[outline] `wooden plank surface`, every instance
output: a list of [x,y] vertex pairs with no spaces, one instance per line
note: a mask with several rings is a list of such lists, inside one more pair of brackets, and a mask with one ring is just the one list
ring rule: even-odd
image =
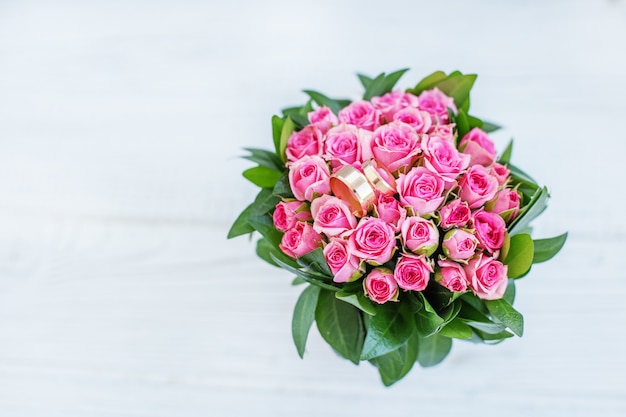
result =
[[[622,127],[626,110],[626,59],[621,51],[626,43],[626,6],[623,1],[467,2],[457,1],[418,4],[407,1],[343,3],[327,1],[295,6],[292,2],[156,2],[0,2],[0,416],[143,416],[147,417],[429,414],[483,416],[623,416],[626,412],[626,303],[626,277],[622,261],[626,246],[626,229],[621,182],[626,144]],[[495,138],[499,150],[515,136],[514,160],[552,190],[549,210],[534,224],[538,237],[570,231],[569,243],[555,261],[537,266],[519,285],[516,305],[526,318],[525,336],[493,347],[457,342],[448,360],[434,369],[416,369],[392,389],[384,389],[371,365],[355,366],[338,358],[313,330],[304,361],[298,358],[290,336],[291,312],[301,288],[290,287],[291,275],[260,262],[247,239],[224,240],[229,225],[255,192],[239,175],[248,164],[237,158],[243,146],[270,147],[270,116],[282,107],[304,101],[303,87],[354,99],[361,91],[354,73],[388,71],[411,66],[401,85],[405,87],[436,68],[480,73],[472,100],[472,112],[506,126]]]

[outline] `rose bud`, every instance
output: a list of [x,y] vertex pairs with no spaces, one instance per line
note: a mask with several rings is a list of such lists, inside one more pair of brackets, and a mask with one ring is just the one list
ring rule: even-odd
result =
[[365,294],[373,301],[379,304],[383,304],[389,301],[397,301],[399,293],[398,286],[391,271],[386,268],[377,268],[372,270],[363,281],[363,286]]

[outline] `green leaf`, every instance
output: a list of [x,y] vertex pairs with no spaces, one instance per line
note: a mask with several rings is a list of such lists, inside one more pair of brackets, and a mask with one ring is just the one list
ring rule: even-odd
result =
[[538,216],[546,209],[549,196],[547,188],[543,187],[537,191],[527,206],[522,209],[510,227],[509,232],[512,235],[519,233],[519,230],[527,227],[530,222]]
[[315,313],[315,318],[320,334],[331,347],[342,356],[358,365],[363,345],[365,333],[361,312],[358,309],[349,304],[337,299],[331,291],[322,290],[320,293]]
[[251,216],[259,216],[264,215],[274,210],[276,206],[280,200],[280,198],[274,195],[272,188],[263,188],[257,195],[252,205]]
[[498,160],[499,164],[508,164],[510,160],[512,155],[513,143],[513,139],[510,140],[508,144],[504,151]]
[[469,131],[470,130],[468,118],[466,114],[463,110],[459,109],[458,113],[456,116],[456,121],[458,132],[458,138],[461,138],[466,135]]
[[333,292],[339,291],[339,288],[333,285],[326,283],[325,281],[328,277],[314,273],[306,271],[293,267],[287,263],[282,261],[272,254],[271,253],[271,258],[282,268],[311,284],[312,284],[326,290]]
[[263,166],[257,166],[248,169],[243,172],[243,176],[251,182],[256,185],[262,188],[273,188],[277,182],[282,176],[282,173],[275,170],[267,168]]
[[303,90],[310,98],[320,106],[325,106],[329,108],[336,115],[344,107],[351,103],[351,101],[346,99],[332,99],[319,92],[311,90]]
[[364,312],[370,315],[376,315],[377,310],[375,308],[373,304],[362,292],[352,293],[347,292],[343,289],[335,293],[336,298],[355,306]]
[[439,316],[425,297],[422,292],[417,293],[421,296],[421,302],[424,308],[417,311],[416,319],[417,331],[420,335],[426,337],[434,334],[438,332],[444,323],[444,319]]
[[363,100],[371,100],[372,97],[381,96],[391,91],[397,82],[408,69],[409,68],[396,71],[388,75],[384,73],[379,74],[376,78],[368,82],[367,84],[366,90],[363,96]]
[[563,234],[555,237],[546,239],[542,239],[534,240],[534,250],[533,263],[539,263],[544,262],[552,258],[561,250],[565,243],[567,239],[568,234],[567,232]]
[[522,337],[523,333],[523,316],[517,311],[504,299],[499,299],[497,300],[486,300],[485,303],[490,313],[515,333],[517,336]]
[[295,129],[295,125],[292,119],[288,116],[285,120],[283,124],[280,137],[279,146],[277,153],[283,162],[286,161],[286,153],[285,153],[289,137],[291,136]]
[[275,153],[263,149],[251,148],[243,148],[247,151],[252,155],[243,156],[243,158],[259,164],[259,165],[282,173],[285,169],[285,165]]
[[436,71],[423,79],[412,89],[408,89],[407,92],[417,95],[426,90],[431,89],[439,82],[449,77],[442,71]]
[[508,266],[508,278],[516,278],[522,276],[530,269],[533,259],[534,248],[533,241],[530,235],[524,234],[518,234],[511,237],[509,251],[503,263]]
[[370,360],[373,365],[377,367],[383,383],[385,386],[389,386],[403,378],[412,368],[417,358],[419,349],[419,339],[417,335],[413,334],[404,345],[397,349],[386,354]]
[[250,215],[248,221],[250,225],[264,237],[273,245],[277,247],[280,243],[282,239],[283,233],[276,229],[273,223],[272,217],[268,214],[264,214],[260,215],[254,213],[254,210]]
[[373,79],[363,74],[357,74],[358,77],[360,81],[364,88],[365,89],[367,89],[371,83],[372,83]]
[[291,285],[294,286],[300,285],[302,284],[306,284],[307,282],[299,277],[295,277],[292,281]]
[[361,356],[361,360],[368,360],[388,353],[397,349],[404,344],[413,333],[414,328],[411,322],[407,321],[401,313],[399,304],[393,303],[387,303],[376,307],[376,315],[372,316],[365,316],[366,335]]
[[248,220],[254,204],[251,204],[242,211],[233,224],[228,232],[227,239],[230,239],[242,235],[251,233],[255,230],[250,224]]
[[273,266],[280,267],[273,258],[277,258],[283,262],[293,267],[297,267],[298,265],[294,260],[290,258],[286,255],[277,247],[272,244],[269,240],[265,238],[260,238],[257,242],[256,252],[259,257],[267,262]]
[[280,179],[279,179],[274,187],[273,191],[272,191],[274,195],[278,195],[284,198],[295,198],[292,191],[290,187],[288,172],[284,172]]
[[436,87],[447,95],[453,98],[458,109],[462,108],[467,100],[469,100],[469,95],[472,87],[477,77],[477,74],[465,74],[463,75],[451,76],[439,82],[434,86]]
[[274,141],[275,150],[277,155],[281,155],[280,148],[281,135],[284,123],[284,119],[276,115],[271,118],[272,123],[273,143]]
[[476,127],[482,129],[484,122],[480,119],[476,117],[472,116],[468,114],[467,116],[469,125],[469,129],[467,130],[470,130]]
[[489,334],[497,334],[505,330],[506,326],[500,323],[495,323],[488,321],[485,322],[481,321],[475,321],[464,319],[462,319],[463,322],[473,328]]
[[481,331],[475,328],[473,331],[478,338],[477,342],[478,341],[489,344],[497,344],[508,338],[514,337],[514,335],[506,330],[502,330],[501,332],[495,333],[489,333]]
[[320,292],[320,288],[315,286],[310,285],[303,291],[297,301],[294,311],[292,321],[292,336],[297,350],[300,357],[303,358],[307,340],[311,325],[315,319],[316,306],[317,306]]
[[456,318],[451,321],[442,328],[439,334],[450,338],[467,339],[471,339],[473,334],[470,326],[466,324],[461,318]]
[[510,303],[509,304],[513,305],[515,299],[516,291],[515,284],[515,280],[510,278],[508,280],[507,287],[503,296],[503,299]]
[[303,267],[309,270],[315,271],[326,276],[331,279],[334,277],[328,265],[324,256],[322,248],[317,248],[317,249],[297,259],[297,262]]
[[438,334],[423,338],[420,336],[419,343],[419,350],[417,360],[422,367],[430,367],[439,364],[447,356],[451,349],[452,345],[452,339]]
[[498,130],[502,128],[499,125],[486,121],[483,120],[482,124],[481,129],[487,133],[490,133]]

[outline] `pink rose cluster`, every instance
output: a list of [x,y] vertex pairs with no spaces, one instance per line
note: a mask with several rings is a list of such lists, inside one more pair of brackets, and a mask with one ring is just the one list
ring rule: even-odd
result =
[[[365,294],[375,303],[397,301],[401,291],[424,291],[432,280],[453,292],[471,291],[483,300],[502,298],[507,285],[507,266],[499,259],[508,225],[519,212],[520,195],[510,184],[508,169],[497,162],[494,144],[484,131],[475,127],[461,138],[457,138],[457,130],[449,114],[458,112],[453,100],[436,88],[417,94],[395,91],[371,99],[353,102],[335,114],[328,107],[320,107],[308,114],[309,124],[289,137],[286,149],[289,182],[295,199],[280,201],[273,213],[274,226],[284,233],[279,249],[296,259],[320,247],[337,283],[362,280]],[[349,203],[332,194],[329,178],[347,165],[361,171],[364,163],[371,161],[394,176],[391,189],[384,194],[374,187],[375,197],[369,204],[366,215],[353,212]]]

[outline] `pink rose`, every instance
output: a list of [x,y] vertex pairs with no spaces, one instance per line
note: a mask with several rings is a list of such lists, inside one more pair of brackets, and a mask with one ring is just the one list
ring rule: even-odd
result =
[[409,107],[417,107],[418,101],[417,97],[413,94],[400,91],[392,91],[380,97],[373,97],[371,101],[375,108],[377,108],[382,114],[385,120],[388,122],[392,121],[395,114],[402,109]]
[[462,229],[454,229],[449,231],[444,235],[444,239],[442,243],[444,255],[448,258],[454,261],[461,262],[468,260],[473,256],[477,247],[478,241],[474,235]]
[[392,195],[386,194],[388,195],[379,194],[375,208],[378,219],[379,218],[391,225],[396,233],[399,229],[399,226],[406,217],[407,213],[406,211]]
[[460,189],[459,195],[462,200],[466,201],[471,209],[479,208],[487,202],[495,197],[498,187],[498,182],[496,178],[492,176],[484,166],[480,165],[472,165],[459,181]]
[[428,133],[430,136],[434,136],[439,137],[445,140],[450,142],[455,143],[455,128],[456,124],[452,123],[453,124],[437,125],[433,125]]
[[374,131],[381,123],[382,114],[368,101],[354,101],[340,111],[339,110],[338,119],[339,122],[351,124],[363,129],[371,131]]
[[353,233],[349,236],[348,247],[351,253],[368,262],[375,265],[381,265],[390,260],[396,248],[396,239],[394,233],[393,227],[382,220],[374,217],[364,217],[359,222]]
[[417,159],[421,151],[419,136],[412,127],[402,122],[395,121],[380,127],[373,133],[368,145],[364,146],[363,157],[364,160],[374,158],[383,166],[391,172],[395,172],[403,168],[410,167]]
[[496,161],[496,153],[494,144],[487,135],[487,133],[478,128],[474,128],[462,138],[459,144],[459,149],[465,154],[471,155],[470,164],[473,165],[477,164],[485,166],[490,166]]
[[508,268],[499,261],[493,258],[488,257],[481,253],[475,258],[471,260],[465,268],[466,274],[469,280],[469,286],[478,297],[482,299],[489,300],[499,299],[503,297],[508,283],[507,274]]
[[454,100],[446,95],[437,88],[423,91],[418,98],[418,109],[426,111],[440,124],[445,124],[449,122],[448,107],[456,114],[457,113],[457,109],[455,105]]
[[435,136],[425,136],[422,142],[422,147],[424,154],[424,165],[429,169],[441,175],[447,183],[447,189],[455,184],[455,180],[458,175],[468,167],[470,156],[459,153],[453,143]]
[[413,107],[407,107],[395,113],[392,120],[395,121],[399,121],[407,124],[414,128],[417,133],[426,133],[430,130],[432,125],[432,121],[431,117],[429,113],[418,109]]
[[501,248],[504,243],[506,228],[505,221],[497,214],[484,211],[475,212],[473,218],[473,225],[476,231],[476,236],[481,247],[492,253]]
[[471,211],[467,203],[459,199],[454,199],[439,210],[440,223],[439,226],[445,230],[455,227],[463,227],[471,220]]
[[400,174],[397,185],[397,190],[399,194],[401,203],[406,207],[412,207],[414,213],[421,216],[432,213],[437,210],[444,200],[443,192],[445,183],[441,176],[424,167],[412,168],[407,174]]
[[399,287],[405,290],[420,291],[425,290],[429,282],[431,274],[434,272],[432,262],[427,259],[425,255],[403,254],[400,258],[396,265],[393,275]]
[[286,202],[282,201],[277,204],[273,214],[273,222],[275,227],[279,230],[284,232],[293,227],[297,221],[311,220],[311,214],[309,211],[308,205],[300,201],[296,201]]
[[464,269],[459,263],[448,260],[439,260],[438,264],[440,268],[436,273],[435,278],[438,283],[449,290],[455,292],[464,292],[467,290],[468,280]]
[[313,228],[311,225],[305,222],[297,222],[294,227],[288,230],[283,236],[279,247],[284,253],[293,258],[300,257],[315,250],[320,245],[322,238]]
[[334,276],[333,279],[334,282],[351,282],[361,277],[364,271],[361,268],[361,262],[359,258],[350,253],[347,247],[347,243],[345,240],[333,238],[325,247],[323,251],[326,261],[330,269]]
[[487,204],[485,210],[492,212],[497,213],[507,221],[513,220],[519,212],[520,204],[520,198],[519,194],[516,190],[508,188],[500,190],[496,196],[495,202]]
[[308,113],[308,119],[311,124],[316,124],[323,133],[325,133],[333,126],[338,124],[338,120],[337,118],[328,107],[323,106],[319,108]]
[[305,156],[289,165],[289,182],[295,198],[301,201],[307,200],[312,201],[316,193],[318,195],[330,193],[330,173],[326,163],[320,156]]
[[510,172],[508,168],[501,164],[496,162],[491,166],[490,171],[491,175],[496,178],[500,186],[505,185],[509,177]]
[[313,227],[316,232],[325,234],[330,237],[340,236],[355,228],[357,224],[356,218],[352,213],[349,206],[345,202],[334,196],[325,194],[313,200],[311,204],[311,213],[314,220]]
[[405,248],[414,253],[419,254],[424,254],[428,256],[433,255],[439,244],[439,233],[437,228],[431,220],[427,220],[421,217],[414,216],[410,216],[403,221],[400,228],[402,240]]
[[389,269],[383,268],[377,268],[372,270],[363,281],[363,287],[366,294],[371,300],[379,304],[383,304],[389,301],[397,301],[399,292],[398,287],[393,275]]
[[368,138],[371,133],[366,131],[361,130],[352,125],[342,124],[329,130],[327,133],[324,145],[324,157],[331,162],[332,168],[337,168],[346,165],[353,165],[358,162],[361,162],[361,135],[366,133]]
[[322,151],[322,147],[323,133],[316,125],[308,125],[301,130],[293,132],[287,142],[286,152],[287,158],[291,161],[296,161],[307,155],[321,155]]

